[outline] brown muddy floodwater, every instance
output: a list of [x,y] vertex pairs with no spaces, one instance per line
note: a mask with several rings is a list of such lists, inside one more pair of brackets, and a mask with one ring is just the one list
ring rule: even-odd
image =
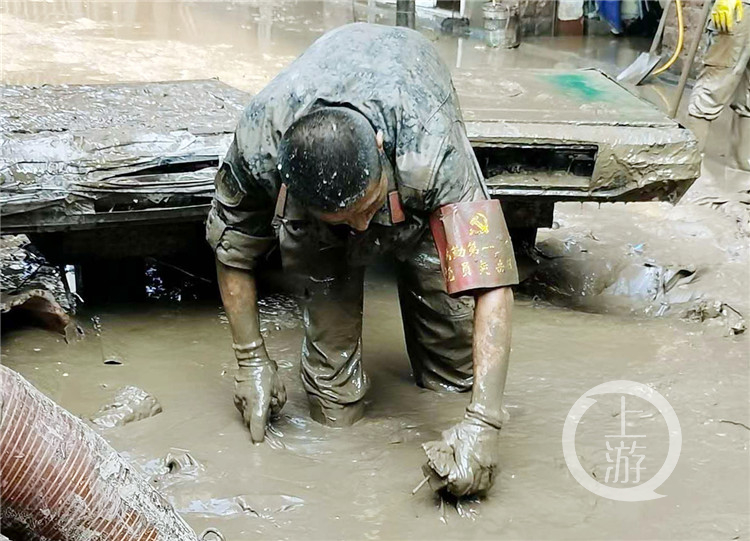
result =
[[[411,490],[421,481],[422,443],[433,439],[459,419],[469,396],[436,394],[413,386],[404,346],[395,287],[387,269],[368,275],[365,312],[365,365],[372,379],[367,417],[349,429],[330,429],[311,422],[298,372],[301,337],[300,315],[293,300],[278,293],[263,300],[262,317],[270,352],[279,361],[290,398],[267,442],[254,447],[232,402],[234,363],[227,324],[217,300],[200,303],[83,306],[79,318],[88,331],[85,339],[67,346],[58,335],[38,329],[7,330],[2,336],[2,360],[76,415],[90,417],[122,387],[133,384],[158,397],[164,412],[150,418],[101,432],[114,447],[138,464],[198,532],[209,526],[218,527],[229,541],[270,539],[748,539],[750,506],[748,334],[727,337],[710,326],[682,321],[676,316],[650,319],[576,312],[522,297],[514,313],[513,348],[505,403],[512,417],[501,433],[501,474],[486,500],[444,506],[425,488],[412,497]],[[213,77],[255,93],[323,31],[358,19],[393,24],[393,7],[346,1],[268,1],[248,2],[135,1],[131,2],[3,2],[0,8],[2,83],[25,84],[171,80]],[[717,156],[680,205],[559,206],[555,219],[561,227],[543,235],[602,259],[637,256],[666,265],[697,265],[700,285],[714,299],[744,308],[748,307],[748,247],[742,203],[735,201],[746,178],[734,182]],[[656,492],[667,497],[647,502],[619,502],[596,496],[579,485],[567,469],[560,442],[567,412],[585,391],[606,381],[623,379],[648,384],[665,396],[677,413],[682,432],[682,452],[674,472]],[[436,20],[424,15],[419,22],[451,66],[474,69],[479,78],[487,67],[554,67],[600,66],[614,74],[633,59],[635,52],[623,39],[528,38],[514,51],[489,50],[481,41],[438,36]],[[601,396],[579,425],[576,449],[583,467],[600,482],[607,477],[606,437],[620,429],[620,396]],[[644,437],[643,481],[653,476],[665,460],[668,435],[663,417],[647,402],[629,396],[627,428]],[[102,322],[101,338],[90,327],[94,315]],[[121,366],[102,362],[113,354],[122,359]],[[165,468],[167,454],[178,467]],[[470,2],[473,14],[482,2]]]
[[[246,91],[257,92],[282,68],[327,30],[355,21],[395,24],[394,5],[352,0],[259,0],[246,2],[130,1],[81,1],[49,2],[5,0],[0,8],[0,33],[3,44],[2,82],[13,84],[96,83],[120,81],[151,81],[218,77],[224,82]],[[502,54],[476,39],[459,39],[438,33],[443,15],[420,11],[419,26],[436,45],[449,65],[461,68],[522,67],[533,65],[538,68],[617,65],[625,67],[637,53],[628,42],[614,48],[615,38],[564,38],[538,37],[523,43],[520,54]],[[469,1],[469,11],[476,22],[481,20],[481,1]]]
[[[366,418],[349,429],[329,429],[310,421],[298,371],[301,331],[300,315],[291,299],[275,294],[263,302],[263,320],[271,355],[279,361],[290,399],[267,442],[254,447],[232,403],[233,362],[229,331],[218,304],[105,307],[96,311],[103,328],[101,340],[91,332],[80,342],[69,345],[47,331],[28,329],[12,331],[3,336],[2,360],[76,415],[90,416],[122,386],[136,384],[159,398],[164,413],[102,433],[115,447],[143,468],[194,528],[218,527],[228,540],[285,539],[739,539],[748,532],[748,428],[724,421],[747,423],[747,340],[705,334],[700,325],[668,320],[642,320],[575,312],[521,300],[515,313],[513,347],[506,402],[511,415],[501,437],[501,475],[485,501],[443,506],[425,489],[412,496],[410,491],[421,481],[422,442],[434,439],[460,417],[469,396],[433,393],[413,386],[404,347],[395,289],[389,277],[380,273],[368,279],[365,314],[365,364],[373,379]],[[561,450],[562,425],[571,406],[588,388],[618,378],[650,384],[668,399],[678,416],[683,436],[682,453],[674,473],[658,491],[667,497],[642,503],[617,502],[598,497],[581,487],[568,472]],[[604,396],[585,415],[575,444],[583,466],[600,480],[607,469],[605,435],[619,433],[619,396]],[[645,438],[644,478],[651,477],[664,461],[667,438],[665,422],[649,403],[633,398],[627,409],[641,410],[627,424]],[[163,457],[189,452],[200,467],[165,474]],[[102,363],[114,352],[123,360],[122,366]]]

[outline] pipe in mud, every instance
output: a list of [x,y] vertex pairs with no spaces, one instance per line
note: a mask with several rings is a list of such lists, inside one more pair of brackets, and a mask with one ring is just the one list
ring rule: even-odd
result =
[[198,537],[166,501],[100,436],[80,420],[45,396],[21,376],[7,367],[0,366],[0,504],[3,531],[17,533],[22,539],[41,540],[78,541],[86,539],[106,539],[112,541],[197,541]]

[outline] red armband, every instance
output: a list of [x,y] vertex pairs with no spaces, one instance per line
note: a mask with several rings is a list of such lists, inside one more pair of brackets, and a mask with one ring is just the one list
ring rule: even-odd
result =
[[518,275],[512,245],[499,201],[495,200],[478,201],[445,205],[433,213],[430,220],[430,226],[439,255],[448,293],[452,295],[461,294],[474,289],[493,288],[518,284]]

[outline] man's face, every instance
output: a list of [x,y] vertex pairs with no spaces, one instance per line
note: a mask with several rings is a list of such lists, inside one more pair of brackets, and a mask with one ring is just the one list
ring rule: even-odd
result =
[[334,225],[346,224],[356,231],[362,232],[367,229],[371,220],[377,211],[386,203],[388,180],[384,169],[380,179],[371,183],[366,192],[356,201],[347,207],[339,211],[333,212],[313,212],[319,219],[329,224]]

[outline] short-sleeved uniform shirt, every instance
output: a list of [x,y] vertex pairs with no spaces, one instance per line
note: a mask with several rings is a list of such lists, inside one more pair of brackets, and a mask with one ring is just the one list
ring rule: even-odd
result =
[[338,28],[325,34],[254,97],[240,119],[233,142],[216,178],[216,193],[207,228],[207,236],[219,260],[229,266],[251,269],[275,241],[273,222],[277,196],[282,182],[277,165],[278,146],[283,135],[295,120],[322,107],[341,106],[352,108],[364,115],[375,130],[384,133],[384,151],[392,166],[391,189],[397,189],[407,221],[393,225],[388,212],[377,213],[367,234],[356,236],[352,252],[381,251],[386,243],[395,251],[408,250],[429,226],[429,216],[442,205],[488,199],[481,173],[463,125],[458,100],[448,69],[430,42],[419,33],[409,29],[361,23],[355,23]]

